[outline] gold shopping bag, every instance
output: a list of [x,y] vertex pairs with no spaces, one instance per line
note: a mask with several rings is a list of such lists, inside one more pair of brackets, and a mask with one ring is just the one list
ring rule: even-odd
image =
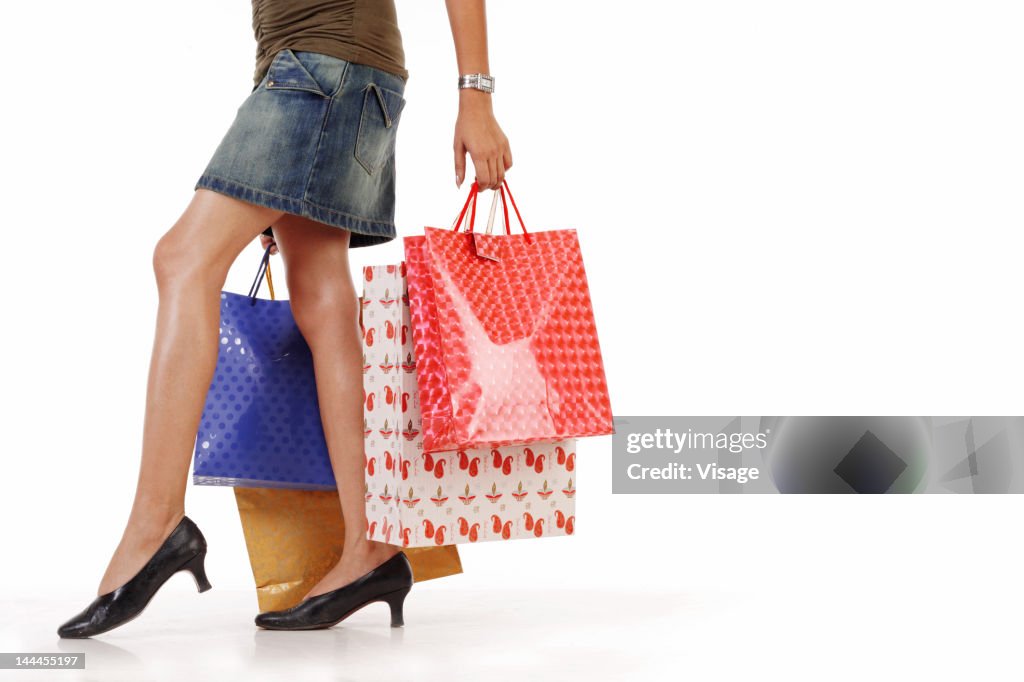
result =
[[[344,537],[344,525],[337,490],[301,490],[235,487],[234,491],[255,581],[260,612],[288,608],[300,602],[303,597],[336,563],[341,555]],[[461,561],[456,544],[432,547],[403,548],[412,566],[415,582],[462,573]]]

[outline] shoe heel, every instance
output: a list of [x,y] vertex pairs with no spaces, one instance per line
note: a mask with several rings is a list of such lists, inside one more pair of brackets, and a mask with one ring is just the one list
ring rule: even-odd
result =
[[182,567],[183,570],[187,570],[191,572],[195,580],[199,592],[201,593],[211,589],[212,587],[206,575],[205,566],[205,559],[206,553],[203,552],[197,555]]
[[407,587],[386,594],[382,596],[382,600],[389,604],[391,612],[391,627],[399,627],[404,625],[403,612],[403,605],[405,597],[411,589],[411,587]]

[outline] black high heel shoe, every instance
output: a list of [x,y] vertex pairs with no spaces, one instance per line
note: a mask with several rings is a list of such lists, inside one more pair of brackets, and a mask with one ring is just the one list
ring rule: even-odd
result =
[[98,597],[85,609],[58,628],[58,635],[63,638],[85,638],[111,630],[137,617],[144,609],[161,586],[174,574],[184,569],[192,573],[200,593],[209,590],[211,586],[206,576],[204,563],[207,549],[206,540],[194,522],[186,516],[179,523],[145,566],[132,578],[119,588]]
[[382,601],[389,604],[391,612],[391,627],[403,626],[403,603],[414,582],[411,565],[404,552],[399,551],[396,555],[352,582],[338,589],[311,597],[288,609],[261,613],[255,617],[256,624],[262,628],[281,630],[302,630],[328,628],[340,622],[356,611],[372,603]]

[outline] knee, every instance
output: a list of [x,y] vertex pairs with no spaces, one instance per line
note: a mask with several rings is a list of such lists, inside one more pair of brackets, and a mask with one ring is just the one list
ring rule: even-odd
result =
[[189,263],[189,249],[182,239],[178,237],[173,229],[164,234],[157,242],[153,250],[152,265],[158,288],[162,290],[181,278]]
[[334,343],[343,340],[346,332],[356,330],[358,325],[358,303],[353,288],[343,283],[336,285],[323,282],[306,284],[288,282],[292,314],[297,326],[309,344],[314,344],[324,340]]
[[152,267],[159,291],[183,284],[207,283],[217,286],[222,285],[226,277],[226,268],[222,268],[215,263],[194,240],[186,238],[183,232],[171,228],[157,241],[152,254]]

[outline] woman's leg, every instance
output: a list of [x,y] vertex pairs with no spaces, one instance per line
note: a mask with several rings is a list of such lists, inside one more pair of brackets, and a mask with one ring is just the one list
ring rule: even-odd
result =
[[345,538],[341,560],[305,597],[313,596],[341,587],[392,557],[400,550],[395,546],[367,540],[364,491],[363,383],[360,334],[358,325],[359,307],[348,260],[349,232],[289,214],[281,217],[272,227],[286,270],[286,279],[293,315],[312,353],[322,424],[338,488],[345,527]]
[[148,378],[140,470],[134,502],[124,533],[97,591],[103,595],[129,581],[149,560],[184,515],[184,500],[188,473],[205,398],[216,366],[220,295],[228,271],[236,256],[283,213],[199,188],[181,217],[159,240],[152,256],[159,297],[155,336]]

